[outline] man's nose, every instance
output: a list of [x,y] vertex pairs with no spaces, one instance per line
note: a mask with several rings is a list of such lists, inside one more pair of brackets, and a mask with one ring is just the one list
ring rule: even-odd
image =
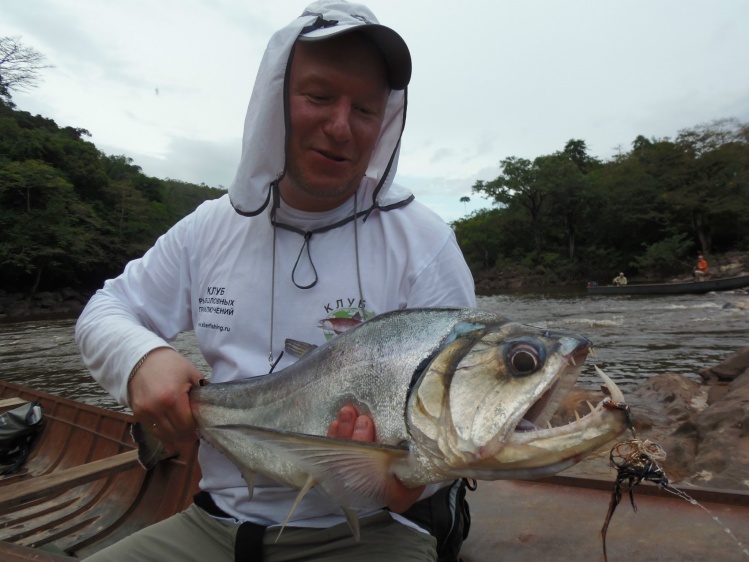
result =
[[351,137],[351,105],[345,100],[341,100],[330,107],[330,112],[324,126],[324,132],[338,142],[345,142]]

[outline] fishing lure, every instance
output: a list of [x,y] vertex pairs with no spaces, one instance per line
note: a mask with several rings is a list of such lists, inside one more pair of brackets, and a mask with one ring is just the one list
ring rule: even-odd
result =
[[613,403],[609,407],[621,409],[627,411],[627,418],[633,438],[616,444],[610,451],[610,465],[617,470],[615,485],[601,532],[603,543],[604,560],[608,562],[606,548],[606,535],[608,527],[614,512],[621,500],[623,489],[628,492],[633,510],[637,512],[637,507],[634,501],[633,488],[643,481],[648,481],[664,488],[669,488],[669,480],[657,462],[666,459],[666,452],[660,445],[649,440],[639,440],[631,422],[629,407],[625,404]]

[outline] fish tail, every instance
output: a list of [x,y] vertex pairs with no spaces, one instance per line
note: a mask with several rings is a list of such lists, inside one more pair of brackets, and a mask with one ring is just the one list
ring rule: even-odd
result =
[[138,461],[144,469],[148,471],[152,468],[160,461],[169,456],[162,442],[152,434],[145,430],[141,423],[135,422],[131,428],[131,435],[138,448]]

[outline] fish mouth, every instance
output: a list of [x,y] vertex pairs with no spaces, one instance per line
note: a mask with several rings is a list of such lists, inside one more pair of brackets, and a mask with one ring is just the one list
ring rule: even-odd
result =
[[[557,377],[546,391],[528,408],[515,429],[515,431],[530,431],[539,430],[539,426],[546,424],[554,414],[569,391],[573,388],[579,377],[582,367],[588,356],[593,351],[588,342],[574,349],[566,358],[567,367]],[[622,394],[617,387],[616,392],[620,395]],[[606,377],[612,385],[611,379]]]
[[[584,417],[576,413],[577,420],[562,426],[542,428],[538,427],[537,422],[545,419],[549,404],[557,404],[566,393],[563,379],[559,379],[533,404],[508,436],[500,450],[490,456],[486,456],[475,468],[473,477],[481,477],[483,473],[503,473],[505,478],[538,478],[554,474],[580,461],[586,455],[624,432],[629,426],[628,411],[623,394],[614,381],[595,365],[596,372],[603,381],[610,394],[595,406],[588,403],[589,411]],[[576,377],[569,377],[574,381]]]
[[[558,395],[562,397],[567,392],[561,392],[557,388],[561,381],[556,381],[550,389],[546,391],[542,397],[531,406],[515,428],[515,433],[520,434],[532,432],[538,437],[569,432],[575,433],[579,431],[580,427],[589,426],[591,422],[595,423],[602,415],[611,410],[612,404],[616,404],[618,408],[623,408],[625,401],[624,395],[612,379],[605,374],[598,366],[594,366],[596,372],[603,381],[610,394],[594,407],[588,403],[590,412],[581,418],[576,411],[577,420],[565,425],[556,427],[540,428],[535,421],[539,417],[533,413],[541,408],[545,410],[542,405],[554,401],[551,397]],[[522,442],[522,436],[518,436],[515,441]]]

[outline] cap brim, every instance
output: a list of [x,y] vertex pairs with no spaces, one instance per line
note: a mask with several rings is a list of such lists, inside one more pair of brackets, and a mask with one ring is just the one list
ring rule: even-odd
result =
[[411,78],[412,66],[410,52],[405,42],[399,34],[390,28],[379,24],[360,24],[350,25],[343,24],[315,29],[299,36],[299,41],[311,42],[323,40],[336,36],[355,32],[364,34],[370,38],[375,44],[385,60],[390,87],[395,90],[402,90],[406,88]]

